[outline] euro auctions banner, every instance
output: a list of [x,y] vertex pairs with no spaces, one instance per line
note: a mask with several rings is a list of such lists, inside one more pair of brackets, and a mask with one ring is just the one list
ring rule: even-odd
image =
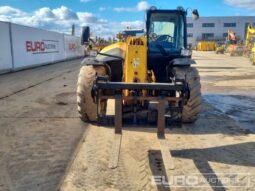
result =
[[32,41],[30,40],[26,41],[26,50],[27,52],[31,52],[33,54],[42,54],[55,53],[59,53],[59,41],[55,40],[47,40],[43,39],[39,41]]
[[84,55],[84,51],[82,46],[80,44],[80,38],[78,37],[73,36],[69,35],[64,35],[65,52],[65,58],[68,58],[79,57]]
[[0,73],[4,72],[9,71],[12,69],[12,60],[11,49],[10,36],[9,23],[1,22],[0,23]]
[[57,61],[64,60],[64,35],[59,33],[52,32],[34,28],[13,24],[11,26],[13,47],[14,69],[26,68],[32,66],[50,63]]

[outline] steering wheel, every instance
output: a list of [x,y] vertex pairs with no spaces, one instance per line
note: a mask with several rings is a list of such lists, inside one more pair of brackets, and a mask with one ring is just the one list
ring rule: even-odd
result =
[[149,38],[153,41],[157,41],[158,36],[157,35],[157,34],[152,32],[152,33],[149,34]]
[[160,35],[158,36],[157,37],[157,41],[162,42],[166,41],[169,42],[173,42],[173,37],[169,35]]

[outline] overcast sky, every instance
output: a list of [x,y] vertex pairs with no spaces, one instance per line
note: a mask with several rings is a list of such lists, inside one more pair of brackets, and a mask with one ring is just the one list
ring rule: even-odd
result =
[[70,33],[72,24],[75,24],[79,33],[80,29],[80,26],[90,25],[95,35],[106,36],[111,36],[125,27],[130,26],[134,28],[139,28],[143,27],[144,11],[153,5],[160,9],[174,9],[178,6],[189,7],[198,9],[201,16],[238,16],[240,15],[251,16],[255,15],[255,0],[149,0],[145,1],[129,0],[0,0],[0,21],[6,21],[60,32]]

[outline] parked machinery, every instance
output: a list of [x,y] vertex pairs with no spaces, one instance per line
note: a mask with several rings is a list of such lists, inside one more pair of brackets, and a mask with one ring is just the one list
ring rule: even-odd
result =
[[242,56],[243,54],[244,49],[244,45],[242,43],[238,42],[237,36],[236,35],[234,31],[230,30],[228,30],[228,34],[226,39],[225,48],[225,53],[230,55],[231,56]]
[[255,64],[255,46],[254,44],[250,55],[250,60],[254,66]]
[[144,36],[145,32],[144,29],[135,29],[128,27],[121,32],[117,33],[116,38],[117,36],[117,41],[120,42],[125,42],[127,38],[127,37],[132,36]]
[[248,57],[253,64],[254,66],[255,64],[255,27],[253,27],[249,24],[247,28],[246,39],[244,52],[244,56]]
[[[173,162],[167,160],[171,158],[164,135],[164,131],[166,124],[176,121],[184,123],[190,123],[196,120],[200,111],[201,101],[201,92],[200,77],[197,69],[190,66],[196,62],[191,59],[191,51],[187,49],[187,28],[186,21],[187,11],[180,7],[175,10],[158,10],[154,7],[146,11],[146,34],[142,36],[127,36],[124,42],[120,41],[104,48],[96,57],[85,58],[82,63],[77,85],[77,97],[78,109],[81,119],[86,122],[96,121],[100,124],[108,124],[114,123],[115,127],[115,136],[113,144],[113,153],[109,165],[110,168],[117,168],[121,138],[122,126],[123,123],[141,124],[146,121],[152,124],[157,124],[157,131],[161,146],[162,157],[166,168],[173,169]],[[108,99],[115,99],[115,115],[111,116],[107,115],[106,110]],[[194,19],[198,19],[198,14],[197,10],[193,10],[193,15]]]
[[112,42],[109,41],[102,38],[96,36],[92,36],[90,33],[90,27],[86,26],[84,27],[82,27],[81,38],[81,45],[85,46],[84,47],[85,56],[94,56],[99,52],[105,47],[111,44]]
[[126,29],[122,31],[122,34],[125,40],[128,36],[144,36],[145,32],[144,29],[134,29],[129,27],[129,28]]
[[214,51],[216,47],[216,45],[214,41],[199,41],[197,44],[197,51]]
[[219,42],[216,46],[215,53],[218,54],[224,54],[225,50],[225,44],[219,44]]

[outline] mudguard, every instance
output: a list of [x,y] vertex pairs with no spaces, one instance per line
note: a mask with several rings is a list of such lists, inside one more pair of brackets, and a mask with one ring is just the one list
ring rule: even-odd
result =
[[97,57],[87,57],[83,59],[81,63],[81,65],[104,65],[104,63],[100,62],[95,58]]
[[122,42],[119,42],[108,46],[101,50],[100,54],[99,54],[95,57],[88,57],[83,60],[81,64],[84,65],[103,65],[104,63],[113,61],[120,60],[120,59],[124,60],[125,56],[126,44]]
[[188,65],[196,64],[196,63],[193,59],[189,58],[175,58],[177,59],[172,59],[174,60],[170,61],[170,65],[175,66],[190,66]]

